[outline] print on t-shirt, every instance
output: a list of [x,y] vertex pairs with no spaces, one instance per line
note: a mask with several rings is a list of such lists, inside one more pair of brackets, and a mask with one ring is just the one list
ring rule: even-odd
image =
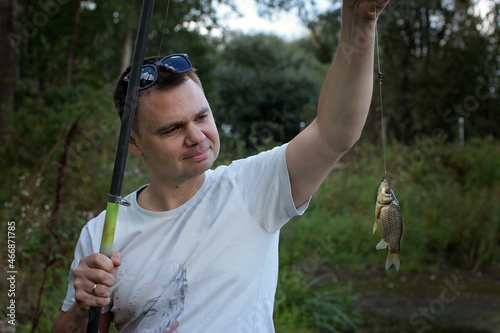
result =
[[[121,303],[126,307],[125,311],[131,319],[129,323],[130,327],[135,327],[135,331],[146,333],[155,333],[172,332],[176,330],[179,325],[177,319],[184,309],[184,301],[188,288],[188,284],[186,276],[186,270],[183,264],[179,262],[168,261],[156,269],[144,273],[142,277],[136,280],[132,283],[130,292],[125,303],[115,299],[115,304]],[[122,271],[126,271],[125,267],[121,267]],[[127,279],[126,274],[122,277]]]

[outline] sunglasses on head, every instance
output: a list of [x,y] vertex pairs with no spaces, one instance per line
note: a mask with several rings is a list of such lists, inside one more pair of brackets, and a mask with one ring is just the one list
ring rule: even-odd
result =
[[[139,90],[145,89],[153,85],[157,81],[158,75],[158,67],[165,67],[170,69],[178,73],[183,73],[188,71],[192,69],[192,65],[187,54],[174,54],[165,57],[158,61],[153,64],[147,64],[142,67],[141,75],[139,85]],[[130,80],[130,73],[129,73],[123,77],[123,81],[128,83]]]

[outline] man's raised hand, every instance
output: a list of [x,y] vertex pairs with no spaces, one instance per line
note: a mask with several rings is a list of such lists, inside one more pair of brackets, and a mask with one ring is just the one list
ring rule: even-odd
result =
[[389,2],[389,0],[344,0],[344,6],[350,6],[357,11],[357,12],[365,21],[370,22],[376,20],[380,14]]

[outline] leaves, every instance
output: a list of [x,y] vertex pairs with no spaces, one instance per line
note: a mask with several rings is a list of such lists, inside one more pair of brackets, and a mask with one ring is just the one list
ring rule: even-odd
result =
[[254,138],[256,142],[248,142],[249,146],[253,146],[253,151],[268,138],[273,142],[286,142],[295,136],[300,130],[300,122],[310,122],[314,118],[318,97],[327,67],[321,64],[304,49],[293,43],[288,43],[274,36],[258,34],[253,36],[237,36],[228,43],[220,56],[220,63],[215,72],[219,94],[218,103],[215,109],[216,119],[221,123],[233,125],[233,135],[240,138]]

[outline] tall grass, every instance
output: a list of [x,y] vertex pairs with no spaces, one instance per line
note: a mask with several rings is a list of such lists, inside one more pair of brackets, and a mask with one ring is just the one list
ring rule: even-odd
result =
[[[406,227],[402,244],[400,273],[435,271],[445,267],[452,267],[476,271],[500,267],[500,143],[486,140],[472,140],[463,147],[452,143],[438,145],[423,137],[413,147],[395,143],[389,144],[387,152],[387,178],[401,205]],[[348,319],[356,318],[355,324],[361,323],[356,313],[350,306],[354,296],[335,280],[317,285],[317,291],[306,282],[314,277],[370,269],[383,273],[387,250],[378,251],[374,248],[380,239],[379,233],[372,234],[377,187],[385,175],[380,148],[362,142],[341,160],[342,168],[332,171],[313,198],[308,210],[304,215],[293,220],[282,230],[280,248],[281,272],[278,296],[288,295],[293,298],[305,294],[303,303],[315,301],[332,304],[318,306],[318,311],[329,309],[329,322],[346,320],[329,328],[321,327],[320,332],[350,331]],[[288,325],[320,327],[319,319],[311,316],[301,307],[282,300],[276,306],[277,323],[281,318],[282,304],[288,304],[289,309],[296,307],[294,321],[288,315]],[[332,291],[342,291],[337,298],[328,299],[320,296],[328,287]],[[291,285],[291,273],[297,274],[301,281]],[[302,293],[293,290],[301,287]],[[393,269],[386,274],[396,274]]]
[[[444,264],[477,271],[481,267],[500,263],[500,145],[486,140],[473,140],[464,147],[453,144],[445,144],[434,147],[432,153],[419,155],[419,159],[410,160],[398,159],[394,156],[411,156],[414,151],[420,149],[418,145],[410,147],[392,143],[388,148],[388,180],[400,203],[406,224],[401,256],[403,270],[421,270]],[[374,157],[381,154],[372,146],[365,144],[344,156],[342,169],[332,172],[315,195],[307,212],[284,228],[281,244],[282,260],[286,261],[303,253],[311,253],[315,241],[327,238],[336,250],[327,260],[332,266],[350,267],[372,265],[375,257],[380,259],[383,254],[374,250],[380,236],[372,233],[377,188],[384,175],[383,164]],[[397,170],[404,170],[404,174],[398,174]]]

